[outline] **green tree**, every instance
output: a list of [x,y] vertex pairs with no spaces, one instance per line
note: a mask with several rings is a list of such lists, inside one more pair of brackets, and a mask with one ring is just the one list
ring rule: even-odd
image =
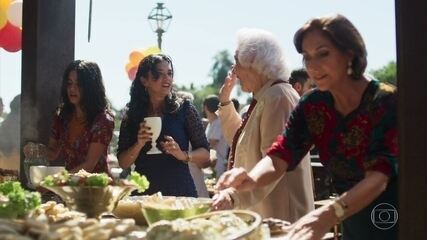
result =
[[223,50],[218,53],[214,56],[214,63],[210,71],[209,77],[210,76],[213,80],[212,85],[218,88],[224,83],[224,79],[225,79],[232,66],[233,62],[231,58],[230,54],[227,50]]
[[217,53],[214,57],[214,62],[208,76],[212,78],[212,82],[204,86],[198,87],[196,88],[192,82],[190,88],[183,86],[176,86],[177,91],[186,91],[192,93],[194,97],[194,101],[193,102],[200,114],[202,115],[203,111],[203,102],[205,98],[209,95],[214,94],[218,95],[219,89],[223,84],[226,77],[232,66],[233,62],[230,54],[226,49]]
[[395,85],[397,84],[397,82],[396,62],[394,61],[390,61],[390,62],[381,68],[379,69],[370,71],[371,74],[377,79],[382,82],[383,82]]

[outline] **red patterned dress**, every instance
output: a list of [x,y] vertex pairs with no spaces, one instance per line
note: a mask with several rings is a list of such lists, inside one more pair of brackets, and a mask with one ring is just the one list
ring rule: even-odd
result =
[[279,157],[288,163],[289,171],[293,169],[314,144],[318,148],[320,161],[331,174],[336,191],[341,194],[351,188],[364,178],[366,171],[372,170],[381,172],[390,177],[389,183],[386,191],[369,206],[360,212],[343,221],[344,239],[393,239],[397,232],[397,224],[389,230],[380,230],[374,226],[371,213],[375,212],[374,207],[380,203],[387,203],[393,205],[397,210],[397,167],[398,143],[397,138],[398,134],[397,127],[397,92],[394,87],[372,80],[368,85],[362,97],[360,105],[352,112],[344,117],[334,109],[334,100],[330,92],[315,90],[301,99],[299,104],[293,112],[285,130],[267,153]]
[[78,166],[85,161],[91,143],[100,143],[107,146],[103,154],[94,168],[93,172],[104,172],[108,173],[107,156],[108,146],[112,138],[114,127],[114,118],[111,113],[107,112],[99,113],[90,128],[84,128],[80,135],[76,137],[71,143],[70,141],[69,122],[60,119],[58,115],[55,115],[51,130],[51,137],[56,140],[61,147],[61,153],[60,157],[64,159],[66,169],[69,170]]

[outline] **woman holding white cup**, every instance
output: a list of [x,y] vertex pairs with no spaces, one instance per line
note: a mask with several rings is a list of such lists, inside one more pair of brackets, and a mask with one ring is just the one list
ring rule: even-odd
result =
[[[160,191],[163,195],[178,196],[187,196],[198,197],[187,163],[190,161],[201,167],[209,166],[209,148],[200,116],[191,102],[177,97],[173,88],[173,65],[171,60],[167,55],[159,54],[146,56],[140,63],[130,91],[131,98],[128,104],[122,121],[119,138],[118,155],[119,164],[123,168],[127,168],[134,164],[136,171],[146,176],[150,182],[150,188],[143,194],[152,194]],[[158,139],[154,134],[154,125],[149,126],[147,117],[161,117],[161,129]],[[158,148],[162,152],[150,154],[154,148]],[[191,142],[192,151],[188,151]]]

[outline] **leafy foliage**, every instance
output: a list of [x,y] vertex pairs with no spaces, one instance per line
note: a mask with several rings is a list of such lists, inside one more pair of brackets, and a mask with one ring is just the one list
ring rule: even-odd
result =
[[227,50],[223,50],[218,53],[214,56],[214,63],[210,71],[210,76],[212,77],[213,81],[211,85],[218,88],[222,86],[224,82],[224,80],[231,68],[233,63],[233,61],[231,58],[230,54]]
[[31,192],[26,190],[21,186],[20,182],[14,181],[9,181],[0,184],[0,218],[4,217],[9,218],[22,217],[30,211],[38,207],[41,203],[41,198],[39,192]]
[[370,73],[377,79],[382,82],[383,82],[395,85],[397,84],[397,79],[396,62],[392,61],[389,62],[389,63],[381,68],[376,70],[372,70]]
[[132,171],[128,176],[128,180],[132,183],[138,187],[137,190],[140,194],[149,188],[149,182],[145,176],[144,175],[140,175],[138,172]]
[[105,173],[102,173],[98,174],[94,174],[88,177],[86,181],[88,186],[98,186],[103,187],[108,185],[109,183],[109,178],[107,174]]
[[214,56],[214,63],[210,71],[209,75],[212,79],[211,83],[196,89],[192,83],[190,88],[182,87],[177,89],[182,91],[186,91],[192,93],[194,97],[194,101],[193,102],[197,109],[202,115],[203,111],[203,102],[205,98],[209,95],[214,94],[218,95],[220,87],[222,86],[226,77],[232,66],[233,62],[230,54],[227,50],[223,50],[219,52]]

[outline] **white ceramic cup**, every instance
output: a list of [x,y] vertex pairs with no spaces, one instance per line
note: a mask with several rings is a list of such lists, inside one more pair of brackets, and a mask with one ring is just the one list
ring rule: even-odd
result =
[[146,122],[146,126],[150,127],[151,129],[149,130],[153,133],[152,138],[152,145],[151,149],[146,153],[148,154],[161,154],[162,152],[157,148],[156,143],[157,140],[160,135],[160,134],[162,127],[162,121],[161,117],[148,117],[144,118],[145,122]]

